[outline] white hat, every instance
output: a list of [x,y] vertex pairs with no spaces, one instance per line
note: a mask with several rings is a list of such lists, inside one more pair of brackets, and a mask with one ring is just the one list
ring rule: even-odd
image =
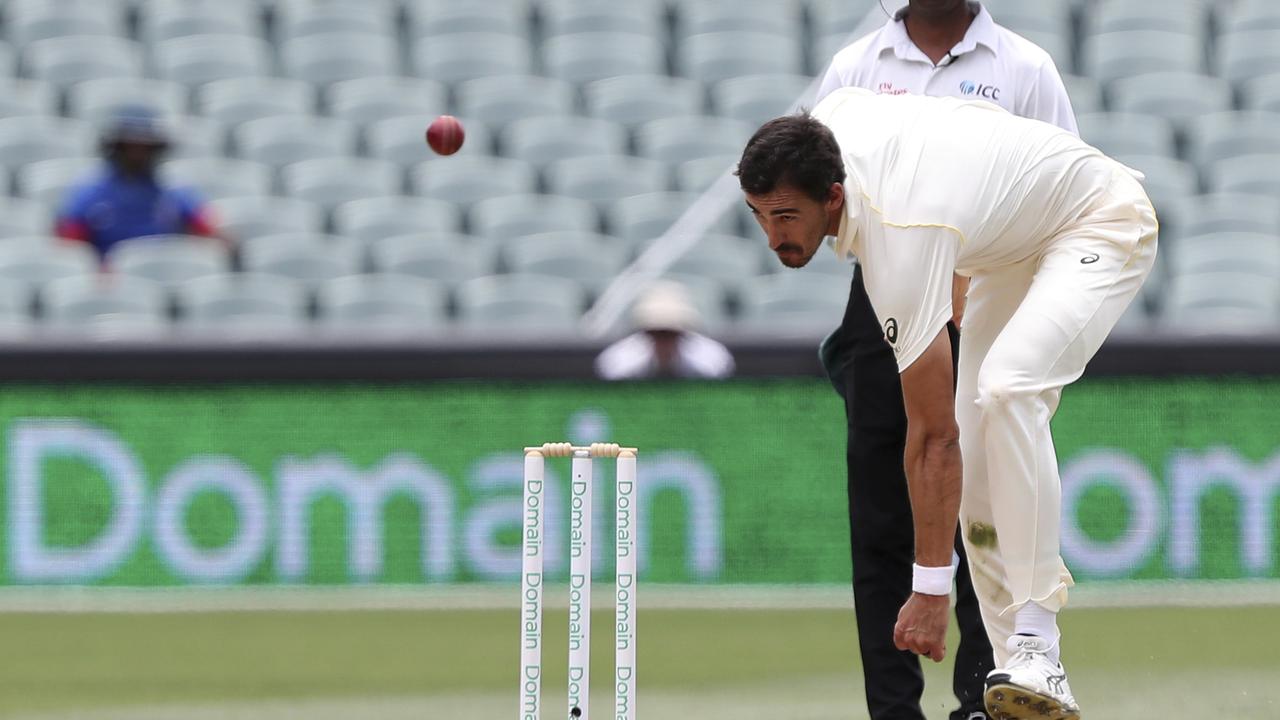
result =
[[632,320],[637,327],[647,330],[667,330],[690,331],[696,329],[702,320],[685,287],[674,281],[658,281],[653,284],[641,297],[632,308]]

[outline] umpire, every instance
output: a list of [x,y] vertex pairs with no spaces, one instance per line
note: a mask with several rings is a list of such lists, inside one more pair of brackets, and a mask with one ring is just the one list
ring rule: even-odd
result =
[[[893,631],[898,611],[912,591],[913,531],[904,462],[906,419],[895,358],[869,302],[860,267],[854,274],[848,305],[840,328],[824,341],[820,355],[833,384],[844,399],[848,427],[847,466],[853,588],[868,709],[872,720],[925,720],[919,704],[924,683],[917,655],[894,647]],[[906,93],[984,99],[1019,115],[1041,120],[1077,133],[1074,115],[1061,78],[1050,56],[1036,44],[996,24],[981,4],[959,0],[912,0],[880,29],[838,52],[825,75],[817,99],[841,87],[858,87],[881,93]],[[962,638],[955,659],[953,690],[960,703],[950,720],[985,720],[982,686],[994,660],[973,591],[959,535],[954,542],[959,559],[956,614]],[[953,289],[955,315],[949,327],[955,360],[966,285],[957,276]]]

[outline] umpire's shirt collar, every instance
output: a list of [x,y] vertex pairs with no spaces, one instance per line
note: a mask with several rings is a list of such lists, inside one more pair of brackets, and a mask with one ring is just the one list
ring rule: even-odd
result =
[[[976,49],[981,45],[995,55],[999,42],[995,22],[990,14],[980,3],[970,2],[969,7],[977,13],[962,40],[953,47],[949,53],[954,57],[959,57]],[[878,55],[891,50],[900,60],[923,62],[933,64],[915,44],[908,35],[904,21],[908,8],[904,7],[895,14],[879,37]]]

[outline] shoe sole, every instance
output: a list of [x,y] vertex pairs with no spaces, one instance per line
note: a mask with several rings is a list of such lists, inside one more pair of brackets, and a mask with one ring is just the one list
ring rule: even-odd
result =
[[987,687],[984,697],[987,712],[993,720],[1081,720],[1078,708],[1064,706],[1058,699],[1015,685],[1004,682],[998,682]]

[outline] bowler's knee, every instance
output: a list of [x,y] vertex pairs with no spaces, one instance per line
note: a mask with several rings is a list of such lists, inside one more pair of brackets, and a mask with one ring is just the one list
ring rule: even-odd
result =
[[984,419],[1004,416],[1018,411],[1018,407],[1034,401],[1038,393],[1037,389],[1014,373],[1006,371],[994,371],[980,373],[978,384],[976,404]]

